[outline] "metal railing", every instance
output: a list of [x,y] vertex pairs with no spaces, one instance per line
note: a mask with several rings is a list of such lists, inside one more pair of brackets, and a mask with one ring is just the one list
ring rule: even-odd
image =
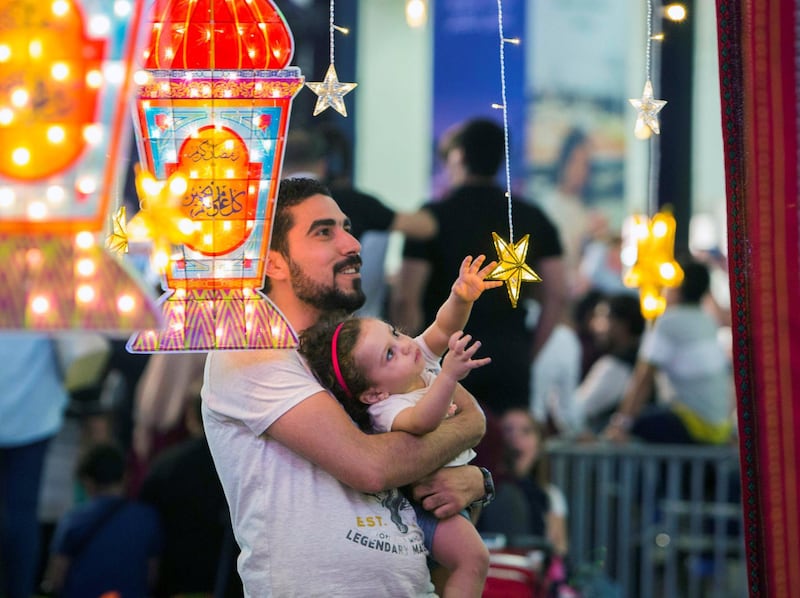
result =
[[718,446],[591,443],[581,444],[551,439],[546,445],[552,482],[564,492],[568,503],[569,553],[573,574],[578,577],[605,575],[616,584],[625,598],[734,598],[747,596],[738,453],[735,446]]

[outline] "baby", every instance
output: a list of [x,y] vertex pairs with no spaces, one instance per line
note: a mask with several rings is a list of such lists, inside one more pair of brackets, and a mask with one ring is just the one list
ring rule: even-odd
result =
[[[473,369],[488,364],[491,358],[473,359],[481,344],[462,332],[474,303],[486,289],[498,287],[503,282],[484,280],[496,265],[494,261],[484,266],[485,256],[465,257],[449,296],[437,313],[436,319],[420,336],[413,338],[400,333],[387,322],[370,318],[325,319],[305,331],[301,337],[300,350],[322,383],[331,389],[357,424],[364,430],[377,432],[400,431],[421,435],[431,431],[456,410],[453,397],[457,383]],[[432,558],[451,571],[445,590],[445,596],[481,596],[488,568],[488,551],[467,516],[457,516],[439,520],[415,503],[419,523],[431,543]],[[467,464],[476,454],[469,449],[448,466]],[[439,359],[450,348],[440,367]]]

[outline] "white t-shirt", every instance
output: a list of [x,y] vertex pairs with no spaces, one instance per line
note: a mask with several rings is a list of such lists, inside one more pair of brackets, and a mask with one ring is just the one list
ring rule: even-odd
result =
[[668,308],[656,322],[653,328],[644,334],[638,358],[659,368],[659,397],[666,401],[676,401],[691,410],[701,419],[710,424],[720,424],[729,419],[732,408],[732,377],[729,360],[718,340],[718,327],[714,320],[698,306],[679,305]]
[[255,598],[303,596],[433,596],[433,589],[427,567],[423,536],[410,503],[397,490],[373,495],[358,492],[270,437],[269,428],[276,420],[305,399],[323,390],[295,350],[265,350],[241,352],[210,352],[207,359],[202,390],[204,426],[211,451],[229,505],[235,536],[241,549],[238,564],[246,595]]
[[[417,404],[423,396],[441,370],[439,359],[430,349],[420,335],[413,340],[420,346],[425,363],[425,369],[421,375],[426,387],[406,393],[391,395],[382,401],[375,402],[369,406],[368,411],[373,429],[378,432],[386,432],[391,431],[394,420],[399,413]],[[459,454],[454,460],[447,464],[447,466],[458,466],[468,464],[476,455],[475,450],[469,449]]]

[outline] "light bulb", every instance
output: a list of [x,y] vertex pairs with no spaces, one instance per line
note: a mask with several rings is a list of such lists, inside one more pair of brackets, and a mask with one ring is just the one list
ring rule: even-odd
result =
[[407,0],[405,8],[406,21],[409,27],[414,28],[422,27],[426,23],[427,17],[427,8],[425,0]]
[[644,123],[642,119],[637,119],[634,130],[634,136],[638,139],[642,140],[646,140],[650,138],[652,134],[651,129]]
[[677,3],[673,3],[664,7],[664,15],[670,20],[677,22],[683,21],[687,15],[687,11],[684,5]]

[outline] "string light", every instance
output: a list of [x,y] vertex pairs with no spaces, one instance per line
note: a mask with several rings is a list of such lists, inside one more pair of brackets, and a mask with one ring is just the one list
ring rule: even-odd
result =
[[335,9],[335,0],[330,0],[329,15],[329,55],[330,63],[322,82],[305,82],[307,86],[318,96],[313,113],[316,116],[330,107],[346,117],[347,113],[343,97],[357,86],[357,82],[343,83],[339,81],[335,68],[335,48],[334,35],[336,30],[344,34],[349,34],[349,29],[335,25],[334,21]]
[[[652,32],[652,23],[653,19],[652,0],[647,0],[647,26],[645,68],[645,82],[641,98],[633,98],[628,100],[637,111],[637,118],[634,129],[635,136],[639,139],[645,140],[649,138],[652,133],[660,134],[660,128],[658,118],[658,114],[667,102],[665,100],[655,99],[653,93],[653,87],[651,79],[652,59],[652,43],[655,37]],[[664,39],[662,34],[659,39]]]
[[406,21],[409,27],[414,28],[422,27],[427,22],[427,5],[425,0],[406,0],[405,13]]
[[506,189],[509,230],[509,243],[502,239],[496,232],[492,233],[493,241],[498,257],[498,263],[487,278],[491,280],[501,280],[505,283],[512,307],[516,308],[519,298],[521,283],[526,282],[537,282],[542,280],[525,262],[529,243],[529,235],[525,235],[519,242],[514,243],[509,142],[506,87],[505,66],[505,44],[510,43],[518,46],[520,42],[518,38],[505,38],[503,28],[503,17],[502,0],[497,0],[498,16],[499,52],[501,88],[501,104],[492,104],[493,108],[502,110],[504,143]]

